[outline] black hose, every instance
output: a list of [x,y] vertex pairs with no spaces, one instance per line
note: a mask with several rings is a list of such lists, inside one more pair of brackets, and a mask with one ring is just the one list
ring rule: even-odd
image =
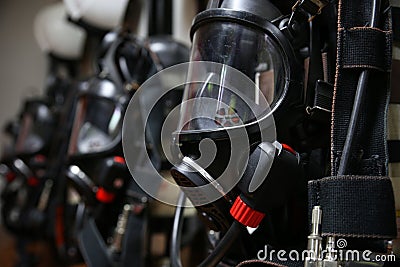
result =
[[368,80],[369,76],[369,70],[363,70],[359,78],[356,93],[351,116],[347,132],[346,140],[344,145],[341,159],[338,171],[338,175],[343,175],[347,173],[348,164],[350,157],[354,141],[354,137],[356,129],[362,102],[363,102],[364,95]]
[[[171,267],[182,267],[181,257],[180,253],[180,249],[182,230],[183,222],[184,206],[186,199],[185,195],[182,191],[179,195],[176,209],[175,211],[173,225],[171,241]],[[207,257],[198,267],[212,267],[217,265],[222,259],[240,234],[244,226],[235,220],[226,233],[211,253]]]
[[199,266],[200,267],[213,267],[217,265],[222,259],[233,244],[239,236],[243,228],[243,225],[237,221],[234,221],[233,223],[227,232],[220,241],[214,249],[208,256]]
[[[370,70],[363,70],[359,77],[352,111],[348,129],[344,146],[342,152],[342,154],[338,170],[338,175],[342,175],[346,174],[351,153],[353,147],[355,131],[356,131],[358,121],[361,107],[369,78]],[[373,6],[372,15],[370,23],[370,27],[377,27],[379,22],[380,4],[380,0],[373,0]]]
[[186,199],[186,195],[182,192],[180,192],[178,199],[177,206],[175,211],[173,225],[171,241],[171,252],[170,250],[171,258],[171,266],[174,267],[182,267],[180,251],[181,237],[182,233],[183,219],[184,210],[184,206]]

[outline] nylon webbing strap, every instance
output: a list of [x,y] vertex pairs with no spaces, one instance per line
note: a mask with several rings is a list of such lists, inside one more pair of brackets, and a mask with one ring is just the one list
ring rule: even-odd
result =
[[82,230],[78,235],[79,247],[81,251],[83,257],[88,267],[113,267],[112,260],[108,252],[107,247],[100,233],[99,233],[94,219],[90,218],[85,224]]
[[[349,173],[364,175],[387,175],[386,161],[387,157],[386,146],[386,112],[389,93],[389,70],[391,59],[391,35],[390,12],[380,14],[381,20],[381,29],[365,27],[371,18],[372,10],[372,1],[353,0],[351,1],[339,1],[338,38],[338,54],[334,95],[332,133],[331,139],[332,165],[332,175],[336,175],[346,136],[359,76],[364,67],[372,69],[365,94],[357,129],[351,158],[352,165],[348,167]],[[382,7],[387,6],[387,2],[382,0]],[[353,52],[357,57],[350,56]]]
[[[388,171],[387,164],[388,160],[386,138],[386,114],[389,97],[391,58],[391,16],[388,1],[382,0],[381,5],[380,21],[378,28],[368,27],[373,7],[373,1],[355,0],[340,0],[338,8],[338,34],[336,76],[334,92],[331,133],[331,177],[309,182],[309,197],[310,211],[314,205],[320,205],[322,210],[322,236],[389,239],[396,236],[395,212],[393,191],[390,178],[386,177]],[[346,175],[338,176],[338,170],[350,120],[360,74],[365,69],[370,70],[369,77],[364,95],[350,156],[349,164]]]
[[145,266],[145,248],[146,228],[147,220],[146,222],[144,212],[141,212],[141,214],[135,214],[131,212],[128,219],[124,241],[123,249],[121,257],[121,267],[129,267],[133,265],[137,267],[141,267]]
[[347,29],[339,29],[338,35],[340,47],[338,50],[339,54],[337,63],[339,68],[359,68],[376,69],[382,71],[389,71],[390,69],[392,59],[391,56],[391,40],[392,36],[390,31],[384,31],[379,29],[367,27],[354,27]]
[[322,236],[352,237],[373,238],[392,238],[395,234],[392,230],[397,228],[392,216],[394,209],[393,205],[394,201],[391,181],[389,177],[377,176],[333,176],[310,182],[310,195],[315,196],[310,199],[310,206],[320,205],[323,212],[322,221]]

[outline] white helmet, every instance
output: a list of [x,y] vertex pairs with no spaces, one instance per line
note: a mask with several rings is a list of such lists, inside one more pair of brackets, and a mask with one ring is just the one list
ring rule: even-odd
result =
[[115,28],[120,25],[125,13],[127,5],[129,0],[64,0],[64,3],[67,8],[68,13],[72,19],[77,20],[81,19],[92,26],[102,29],[106,30],[110,30]]
[[69,22],[68,23],[66,10],[62,3],[58,3],[49,5],[39,11],[35,18],[34,25],[34,34],[38,44],[42,51],[53,54],[61,58],[74,60],[80,58],[82,54],[86,33],[79,27]]

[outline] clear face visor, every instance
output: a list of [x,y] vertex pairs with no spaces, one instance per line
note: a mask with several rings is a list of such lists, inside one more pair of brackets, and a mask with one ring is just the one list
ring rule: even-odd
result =
[[[222,22],[218,21],[202,25],[194,34],[191,58],[192,63],[188,75],[181,112],[180,131],[207,130],[215,130],[219,128],[226,128],[249,124],[270,113],[283,97],[285,88],[285,74],[284,62],[278,46],[273,39],[263,32],[232,22]],[[216,62],[221,64],[194,64],[198,61]]]
[[69,154],[70,156],[102,152],[112,148],[119,138],[121,133],[122,117],[122,108],[109,99],[96,97],[85,95],[79,99],[75,114],[69,149]]
[[[41,105],[36,108],[35,112],[25,112],[22,117],[20,129],[18,135],[16,142],[16,153],[28,154],[37,152],[44,148],[50,142],[52,133],[54,132],[54,126],[51,121],[48,107]],[[47,116],[47,119],[42,118]]]

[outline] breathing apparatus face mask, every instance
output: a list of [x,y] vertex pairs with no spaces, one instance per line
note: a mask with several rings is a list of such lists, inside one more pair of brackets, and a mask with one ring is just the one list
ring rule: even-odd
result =
[[74,122],[69,149],[69,155],[73,156],[90,154],[103,152],[113,147],[114,144],[119,141],[120,135],[121,120],[123,109],[121,105],[112,101],[109,99],[87,95],[81,97],[78,102],[75,115]]
[[[110,80],[96,77],[90,81],[90,85],[87,91],[82,93],[78,98],[73,119],[73,123],[68,151],[68,155],[70,167],[67,176],[73,187],[85,197],[92,205],[94,202],[94,188],[97,186],[101,188],[106,184],[110,184],[107,189],[109,192],[120,190],[130,178],[124,161],[122,157],[121,144],[121,131],[123,115],[127,99],[127,95]],[[119,171],[117,176],[112,165],[110,168],[102,169],[110,164],[104,164],[114,158],[121,158],[117,161],[119,168],[123,171]],[[103,173],[110,173],[109,177],[103,177]]]
[[68,166],[65,173],[67,184],[67,195],[65,208],[66,213],[58,219],[67,225],[64,236],[56,238],[64,238],[66,246],[75,247],[78,235],[82,229],[69,226],[70,221],[82,221],[85,216],[93,216],[100,204],[114,205],[122,189],[126,188],[127,182],[131,179],[122,156],[122,152],[120,148],[122,120],[126,98],[125,93],[121,88],[117,87],[113,81],[103,77],[93,77],[88,82],[88,87],[77,96],[72,118],[72,126],[68,149]]
[[[204,11],[195,18],[191,31],[193,41],[191,57],[192,65],[188,73],[178,129],[174,135],[181,164],[176,164],[171,172],[175,180],[182,188],[212,230],[227,230],[232,219],[228,212],[236,196],[244,190],[240,185],[242,177],[247,173],[252,153],[256,150],[265,156],[266,161],[262,163],[264,176],[247,181],[247,185],[256,189],[262,186],[275,158],[283,153],[282,145],[275,140],[294,145],[294,139],[291,133],[295,125],[299,123],[299,116],[302,112],[303,95],[302,76],[303,71],[297,61],[298,57],[289,40],[277,26],[283,18],[274,6],[267,1],[250,1],[245,4],[238,1],[219,1],[219,6]],[[219,192],[219,199],[211,201],[210,193],[200,187],[207,184],[214,184],[214,190]],[[208,149],[203,148],[206,140],[213,142],[213,155],[203,155]],[[205,61],[218,63],[203,67],[196,61]],[[267,142],[269,145],[256,148],[262,142]],[[239,186],[227,186],[239,183]],[[232,152],[235,147],[241,147]],[[263,157],[258,155],[258,161]],[[234,168],[230,167],[233,162]]]
[[32,100],[26,102],[24,111],[22,112],[21,119],[21,123],[16,143],[16,147],[15,151],[17,155],[22,157],[31,156],[35,154],[46,154],[47,149],[49,149],[52,135],[55,129],[55,116],[50,107],[45,101],[39,100]]
[[126,106],[129,98],[138,85],[156,71],[156,67],[148,49],[136,39],[126,39],[120,36],[108,49],[105,55],[103,65],[104,72],[109,74],[107,78],[101,77],[95,77],[90,80],[87,92],[82,93],[77,102],[68,153],[71,158],[79,157],[83,156],[88,157],[99,155],[115,155],[116,150],[120,150],[122,121]]
[[[130,178],[125,163],[118,164],[124,167],[124,175],[120,174],[101,179],[102,173],[108,172],[115,173],[114,167],[102,171],[103,162],[108,162],[108,160],[117,157],[123,160],[122,155],[122,121],[128,101],[138,83],[140,83],[156,70],[155,64],[146,47],[136,39],[129,39],[119,36],[110,46],[105,54],[103,65],[104,73],[108,73],[106,78],[101,75],[94,77],[88,81],[88,87],[78,98],[76,105],[68,151],[69,163],[79,169],[79,174],[85,176],[87,181],[101,187],[103,183],[110,184],[117,178],[125,185]],[[81,183],[79,175],[69,172],[72,179],[80,192],[79,186],[88,187],[86,182]],[[110,185],[108,189],[114,191],[123,188],[118,181],[115,186]]]
[[[208,61],[227,65],[216,72],[212,69],[193,69],[189,70],[188,84],[201,78],[205,81],[201,84],[186,86],[183,101],[195,100],[183,106],[179,128],[180,134],[185,135],[193,131],[203,132],[220,130],[222,131],[238,125],[240,118],[240,125],[250,132],[264,131],[253,125],[260,124],[265,119],[274,116],[276,123],[288,129],[297,122],[289,120],[291,110],[302,102],[302,70],[297,63],[295,55],[290,43],[277,26],[265,19],[247,11],[219,8],[213,8],[201,13],[196,17],[191,31],[193,38],[191,61]],[[206,122],[196,119],[207,108],[207,104],[202,104],[203,99],[213,99],[228,106],[224,109],[217,105],[217,109],[213,110],[215,118],[214,122]],[[234,73],[227,73],[228,66],[245,74],[253,82],[254,86],[238,87],[239,77],[231,77]],[[235,92],[225,86],[234,86]],[[257,142],[252,139],[250,143]],[[238,118],[233,116],[234,112]]]
[[[235,109],[244,124],[254,121],[255,117],[262,116],[266,109],[267,105],[262,101],[265,99],[272,110],[284,93],[285,73],[284,59],[280,56],[279,48],[273,39],[266,35],[253,29],[229,22],[212,22],[204,25],[194,32],[192,55],[192,61],[210,61],[227,65],[240,71],[250,78],[255,84],[255,88],[239,88],[236,94],[221,87],[217,88],[211,84],[205,84],[196,88],[187,88],[185,92],[185,97],[184,101],[199,97],[205,97],[215,99],[220,102],[223,102]],[[205,79],[213,83],[218,82],[224,84],[225,80],[234,79],[234,77],[227,77],[226,73],[210,73],[205,74],[209,76]],[[255,110],[256,114],[252,114],[241,105],[241,98],[254,102],[252,106]],[[209,130],[217,126],[211,126],[195,125],[192,123],[185,128],[189,130]],[[225,112],[221,109],[216,112],[216,116],[224,121],[224,116],[228,116],[233,110]],[[235,126],[234,121],[230,126],[228,117],[228,121],[220,126],[225,127]],[[196,117],[196,111],[192,112],[182,111]],[[199,70],[193,70],[193,72],[199,72]]]

